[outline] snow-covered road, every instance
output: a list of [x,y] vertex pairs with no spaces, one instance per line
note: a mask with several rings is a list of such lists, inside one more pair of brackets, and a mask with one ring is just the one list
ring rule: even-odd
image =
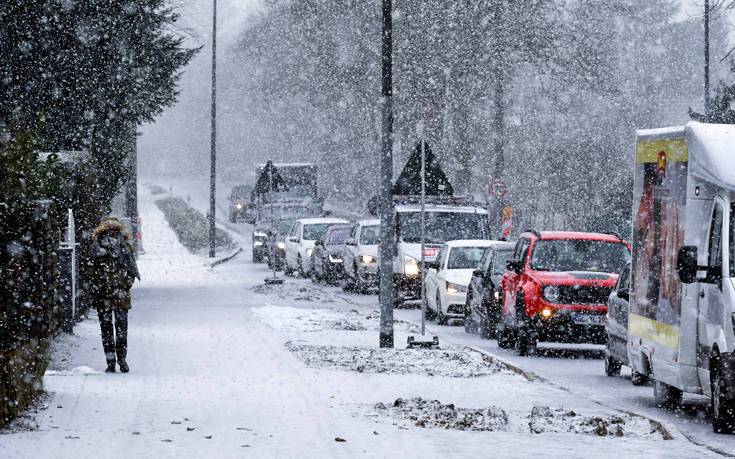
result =
[[[75,328],[76,336],[60,338],[45,384],[49,396],[37,414],[0,436],[0,457],[218,457],[453,457],[506,456],[587,457],[591,456],[708,457],[713,452],[697,446],[675,433],[673,440],[663,440],[642,417],[626,418],[624,438],[588,433],[590,419],[616,420],[622,412],[591,403],[587,396],[597,384],[605,404],[627,408],[628,381],[604,379],[599,360],[540,357],[521,359],[495,349],[490,342],[466,336],[460,327],[436,327],[446,347],[451,343],[481,345],[572,390],[532,382],[504,369],[476,373],[477,357],[448,354],[373,354],[377,339],[376,298],[364,295],[346,295],[336,288],[313,285],[305,280],[289,279],[283,287],[265,288],[260,285],[269,272],[261,265],[252,265],[248,250],[231,261],[210,269],[207,260],[190,254],[179,244],[145,189],[141,189],[140,209],[144,219],[145,255],[139,260],[143,281],[135,286],[130,321],[129,374],[106,374],[95,315]],[[467,421],[460,419],[450,428],[431,428],[438,412],[434,408],[421,414],[419,408],[441,402],[449,412],[487,410],[478,425],[491,425],[483,431],[463,431]],[[404,342],[411,325],[400,321],[396,326],[397,343]],[[398,310],[397,318],[416,321],[418,311]],[[434,363],[411,366],[417,358],[439,359]],[[643,392],[633,391],[640,400],[635,406],[661,415],[642,404]],[[488,416],[499,409],[498,428]],[[619,391],[624,402],[611,403]],[[544,433],[528,432],[533,417],[534,428]],[[247,228],[240,235],[247,241]]]

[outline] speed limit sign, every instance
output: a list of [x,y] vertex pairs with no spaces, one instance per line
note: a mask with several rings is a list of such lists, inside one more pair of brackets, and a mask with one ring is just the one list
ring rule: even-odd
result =
[[490,186],[490,192],[497,198],[503,198],[507,193],[507,186],[503,181],[499,180],[495,180]]

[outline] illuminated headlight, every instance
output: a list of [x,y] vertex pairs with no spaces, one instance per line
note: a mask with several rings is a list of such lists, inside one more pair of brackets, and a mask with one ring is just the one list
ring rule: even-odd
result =
[[237,203],[235,207],[236,207],[237,210],[241,210],[243,209],[243,205],[241,203]]
[[313,249],[310,248],[306,250],[306,253],[308,257],[311,257],[313,252]]
[[494,295],[495,300],[498,301],[500,300],[500,292],[497,290],[495,290]]
[[258,247],[263,245],[263,242],[261,241],[254,241],[253,244],[254,247]]
[[417,260],[409,256],[405,256],[404,261],[404,273],[408,276],[416,276],[420,273],[419,264]]
[[558,286],[552,285],[548,285],[543,288],[543,295],[548,301],[553,303],[558,301],[560,296],[560,292]]
[[369,255],[362,255],[359,257],[359,261],[364,264],[374,263],[375,262],[375,258]]
[[467,291],[467,286],[462,285],[449,282],[447,282],[446,287],[446,292],[450,294],[454,294]]
[[340,257],[334,256],[330,254],[329,257],[328,256],[330,262],[335,263],[341,263],[342,261],[342,259]]
[[255,236],[253,237],[266,237],[268,236],[267,233],[258,231],[255,231],[253,235]]
[[541,312],[541,316],[546,319],[547,319],[551,317],[553,312],[552,310],[548,308],[544,308]]
[[278,248],[282,250],[286,249],[285,248],[285,243],[283,242],[278,242],[277,245]]

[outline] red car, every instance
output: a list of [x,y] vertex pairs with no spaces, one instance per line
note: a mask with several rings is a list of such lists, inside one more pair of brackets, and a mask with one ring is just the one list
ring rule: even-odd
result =
[[522,356],[534,351],[538,341],[578,343],[604,343],[606,306],[607,299],[617,280],[619,274],[630,260],[630,246],[618,236],[609,234],[571,232],[539,232],[531,230],[520,235],[501,282],[503,294],[503,315],[498,328],[498,345],[503,348],[515,347]]

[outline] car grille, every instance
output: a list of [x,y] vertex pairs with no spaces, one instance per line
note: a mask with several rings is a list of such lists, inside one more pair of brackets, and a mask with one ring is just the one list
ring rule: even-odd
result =
[[559,286],[560,294],[559,303],[563,304],[580,305],[605,305],[612,290],[612,287],[590,286],[570,285],[568,286]]

